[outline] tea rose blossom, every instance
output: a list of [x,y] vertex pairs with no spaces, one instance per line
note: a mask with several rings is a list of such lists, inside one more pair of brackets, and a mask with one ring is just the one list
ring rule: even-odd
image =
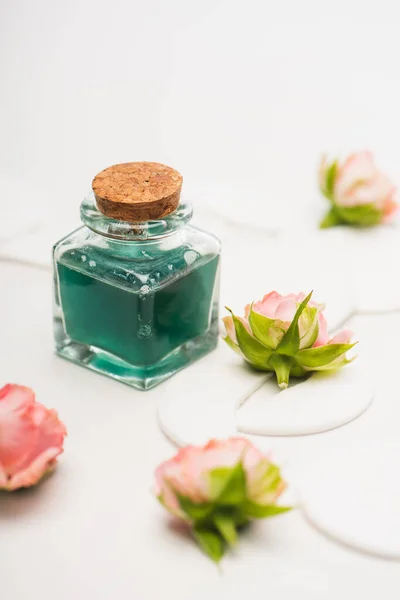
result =
[[226,331],[225,342],[253,366],[260,370],[276,372],[279,387],[284,388],[288,386],[290,375],[303,377],[308,371],[325,370],[334,370],[350,362],[346,357],[346,352],[355,345],[350,343],[352,332],[346,329],[329,340],[327,322],[323,312],[325,306],[311,301],[311,293],[306,298],[304,293],[283,296],[275,291],[263,296],[263,299],[245,307],[244,317],[238,317],[232,314],[223,318]]
[[191,525],[196,539],[206,553],[217,562],[221,557],[227,544],[235,543],[237,535],[237,527],[246,523],[253,518],[266,518],[286,511],[290,509],[276,504],[286,485],[280,474],[279,468],[275,465],[246,438],[235,437],[225,440],[211,440],[204,446],[189,446],[180,450],[174,457],[164,462],[157,468],[155,476],[156,480],[155,493],[160,502],[170,513]]
[[34,393],[31,389],[19,385],[9,384],[0,389],[0,489],[12,491],[22,487],[28,487],[36,484],[43,476],[54,468],[57,456],[63,451],[63,443],[66,432],[64,424],[59,420],[56,411],[48,409],[36,401]]
[[396,202],[396,189],[390,179],[375,166],[372,153],[367,151],[351,154],[345,161],[336,160],[329,163],[325,157],[321,160],[319,175],[319,182],[320,190],[331,203],[331,208],[321,223],[322,228],[330,227],[335,225],[346,224],[361,226],[370,226],[390,221],[398,206]]

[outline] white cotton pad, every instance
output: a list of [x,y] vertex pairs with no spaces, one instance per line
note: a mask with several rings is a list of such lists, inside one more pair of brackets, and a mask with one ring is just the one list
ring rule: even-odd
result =
[[235,420],[235,405],[252,394],[271,374],[250,369],[223,341],[214,352],[179,373],[158,388],[158,418],[161,429],[172,442],[179,446],[190,444],[204,444],[211,438],[225,438],[237,434]]
[[[241,369],[232,363],[231,369],[225,351],[221,348],[214,356],[213,367],[216,373],[205,374],[211,363],[203,363],[204,373],[198,368],[191,386],[190,397],[180,394],[171,394],[171,390],[160,400],[158,412],[160,427],[171,440],[179,445],[204,443],[212,437],[224,438],[230,435],[253,434],[260,436],[294,436],[318,433],[344,425],[364,412],[372,404],[373,390],[361,366],[350,365],[331,375],[316,374],[284,391],[279,391],[274,376],[270,374],[263,375],[245,368]],[[216,376],[224,360],[223,374],[230,376],[225,382]]]
[[313,526],[331,538],[357,550],[385,558],[400,559],[400,481],[398,475],[398,469],[400,462],[400,444],[379,444],[330,448],[316,453],[293,471],[292,480],[296,487],[302,512]]
[[270,436],[282,436],[301,435],[318,433],[333,429],[347,423],[362,414],[371,404],[373,397],[373,389],[359,363],[345,367],[335,373],[315,373],[309,379],[280,392],[275,381],[271,380],[258,389],[236,412],[236,424],[238,432]]

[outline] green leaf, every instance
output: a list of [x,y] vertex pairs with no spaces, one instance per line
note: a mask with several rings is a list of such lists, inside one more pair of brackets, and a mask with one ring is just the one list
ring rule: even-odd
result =
[[237,542],[237,534],[236,530],[235,523],[231,515],[222,513],[223,512],[217,512],[213,517],[213,519],[215,526],[223,538],[228,544],[233,545]]
[[218,563],[221,559],[224,553],[224,543],[222,537],[216,532],[210,529],[203,526],[198,525],[193,528],[193,533],[195,538],[199,545],[202,549],[214,562]]
[[376,225],[380,223],[382,219],[382,212],[376,209],[375,205],[371,203],[371,204],[360,205],[351,207],[336,206],[336,210],[343,221],[349,224],[361,226],[363,227]]
[[214,469],[209,472],[210,493],[213,500],[219,504],[228,505],[234,505],[242,502],[246,494],[246,482],[244,470],[242,464],[239,463],[232,468],[223,467]]
[[241,352],[248,361],[259,369],[268,370],[268,360],[272,351],[251,335],[241,321],[228,308],[232,315],[235,327],[236,334]]
[[294,356],[301,366],[311,368],[327,365],[354,347],[355,344],[326,344],[328,345],[301,350]]
[[276,350],[280,354],[292,356],[299,350],[300,340],[298,322],[301,315],[308,303],[312,295],[311,291],[310,294],[302,301],[297,310],[291,324],[283,337]]
[[324,193],[328,199],[332,201],[333,196],[334,192],[334,187],[337,171],[338,166],[338,162],[336,159],[328,168],[326,172],[325,181],[325,188]]
[[247,502],[243,505],[243,509],[246,515],[251,518],[266,518],[278,515],[292,510],[292,507],[288,506],[270,505],[259,505],[250,501],[245,501]]
[[273,368],[276,374],[278,385],[281,389],[285,389],[288,385],[290,376],[291,369],[293,364],[293,359],[287,356],[275,354],[270,358],[270,364]]
[[210,513],[212,511],[213,505],[209,503],[205,503],[199,504],[193,503],[189,498],[182,496],[178,496],[179,502],[182,509],[192,521],[195,521],[206,518]]
[[275,349],[277,346],[284,333],[284,329],[278,326],[279,321],[272,319],[253,311],[253,305],[251,305],[249,317],[249,322],[254,336],[262,343],[270,348]]
[[343,224],[344,221],[340,216],[335,206],[332,206],[328,212],[326,213],[324,217],[320,223],[320,229],[333,227],[338,225]]

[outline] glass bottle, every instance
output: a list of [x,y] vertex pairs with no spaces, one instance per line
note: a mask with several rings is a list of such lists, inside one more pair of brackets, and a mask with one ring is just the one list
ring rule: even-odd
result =
[[[219,270],[220,241],[212,235],[190,225],[192,206],[183,200],[178,205],[180,190],[173,203],[164,184],[159,191],[159,172],[169,168],[155,163],[129,163],[107,168],[100,175],[110,170],[125,166],[131,165],[129,172],[139,170],[141,175],[133,181],[123,172],[117,183],[125,196],[122,200],[115,190],[115,176],[109,183],[108,208],[93,191],[81,204],[81,219],[84,225],[58,242],[53,248],[54,282],[54,331],[56,352],[66,359],[140,389],[149,389],[215,348],[218,340]],[[155,188],[144,202],[140,202],[143,185]],[[150,220],[139,222],[132,220],[139,215],[141,219],[146,214],[152,215]],[[116,193],[116,201],[109,200]]]

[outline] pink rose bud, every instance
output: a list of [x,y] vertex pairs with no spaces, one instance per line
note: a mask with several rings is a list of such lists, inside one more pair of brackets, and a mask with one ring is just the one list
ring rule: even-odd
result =
[[376,167],[373,161],[373,157],[370,152],[364,151],[353,154],[343,162],[336,160],[328,164],[325,157],[321,160],[319,175],[319,185],[322,192],[331,204],[331,208],[322,221],[320,226],[324,228],[342,224],[348,224],[358,226],[370,226],[379,224],[390,220],[398,206],[395,200],[396,190],[394,186],[387,176],[380,172]]
[[17,385],[9,384],[0,389],[0,489],[12,491],[22,487],[28,487],[34,485],[47,473],[55,467],[57,457],[63,450],[63,443],[66,432],[64,425],[58,418],[57,413],[36,402],[34,392],[29,388]]
[[350,341],[353,332],[346,330],[329,340],[326,320],[323,313],[324,305],[311,302],[311,292],[306,298],[304,293],[282,296],[274,291],[265,296],[262,300],[246,306],[244,317],[237,317],[232,313],[223,319],[226,330],[225,342],[254,367],[259,370],[276,372],[278,384],[282,389],[287,387],[290,376],[301,377],[312,371],[337,369],[352,361],[346,359],[346,352],[354,346]]
[[265,518],[287,511],[291,507],[283,507],[275,504],[287,485],[280,476],[280,470],[248,440],[240,437],[222,441],[212,440],[202,447],[189,446],[180,450],[173,458],[163,463],[157,468],[155,494],[164,507],[171,513],[191,525],[196,539],[204,551],[217,563],[221,558],[227,545],[236,543],[237,537],[237,528],[244,525],[254,518]]

